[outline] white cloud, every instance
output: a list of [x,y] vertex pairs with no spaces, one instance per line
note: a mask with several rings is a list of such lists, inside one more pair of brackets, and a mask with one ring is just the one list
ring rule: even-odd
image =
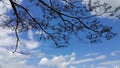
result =
[[70,55],[69,55],[61,56],[63,55],[53,57],[52,59],[46,58],[46,57],[41,59],[39,63],[39,65],[44,66],[57,66],[57,68],[67,68],[71,65],[84,63],[89,62],[100,60],[104,59],[107,57],[105,55],[101,55],[94,58],[87,58],[80,60],[76,60],[76,58],[75,60],[76,56],[74,52]]
[[113,68],[120,68],[120,65],[114,65]]
[[[111,8],[114,8],[120,6],[120,0],[92,0],[90,1],[95,2],[99,1],[101,4],[106,3],[111,6],[113,7]],[[87,1],[88,2],[90,0],[84,0],[82,1]]]
[[120,60],[115,60],[111,61],[106,61],[99,64],[105,67],[106,68],[110,68],[108,67],[115,68],[119,68],[120,66]]
[[[27,58],[29,58],[37,56],[36,58],[38,58],[39,56],[39,58],[43,56],[45,54],[41,53],[37,54],[39,53],[35,51],[31,51],[30,54],[31,55],[26,55],[19,53],[15,52],[14,54],[12,53],[11,48],[9,50],[8,47],[12,47],[15,46],[16,42],[16,37],[14,36],[14,32],[8,28],[0,28],[0,33],[1,31],[0,36],[0,68],[35,68],[31,66],[26,64]],[[38,47],[38,42],[33,40],[32,41],[26,40],[25,41],[27,48],[28,49],[32,49],[36,48],[37,45]],[[19,45],[19,47],[25,46],[23,45]],[[18,50],[22,50],[22,48],[18,48]],[[25,39],[20,39],[23,40]],[[23,49],[25,49],[24,47]],[[36,54],[33,54],[34,53]]]
[[120,55],[120,50],[115,51],[111,52],[111,56],[116,56]]
[[46,54],[36,50],[32,50],[31,52],[30,50],[30,54],[28,56],[32,58],[32,57],[37,58],[43,58],[45,55]]
[[86,56],[96,56],[100,54],[97,53],[90,53],[88,54],[84,55]]
[[11,9],[10,2],[7,0],[1,0],[0,3],[0,8],[2,8],[2,10],[0,10],[0,14],[6,13],[8,9]]
[[105,66],[98,66],[95,68],[108,68]]
[[40,44],[40,42],[34,40],[33,33],[32,29],[31,31],[30,29],[28,32],[28,38],[31,40],[25,40],[21,43],[25,44],[28,49],[32,49],[37,48]]
[[75,67],[71,65],[69,68],[77,68]]
[[[1,31],[0,36],[0,46],[11,46],[11,47],[15,46],[16,42],[16,37],[14,35],[14,31],[9,28],[0,28],[0,33]],[[26,46],[26,48],[31,50],[32,49],[37,48],[40,44],[40,42],[34,40],[33,38],[32,31],[30,32],[28,32],[28,36],[30,39],[31,40],[26,40],[22,38],[20,38],[21,45],[20,43],[19,46],[20,48],[24,47],[25,44]]]
[[[43,57],[40,61],[39,64],[45,66],[57,66],[59,68],[76,68],[72,65],[77,64],[79,64],[89,62],[100,60],[107,58],[105,57],[107,56],[103,55],[98,56],[96,55],[98,55],[97,53],[95,54],[96,53],[85,55],[88,56],[97,56],[93,58],[87,58],[79,60],[76,60],[76,54],[74,52],[70,55],[64,55],[66,56],[61,55],[59,56],[55,56],[51,59],[45,57],[44,58],[44,54],[45,53],[31,52],[29,56],[30,57],[37,56],[37,58]],[[10,53],[12,51],[7,50],[4,48],[2,48],[0,47],[0,68],[33,68],[33,67],[26,64],[26,62],[27,60],[25,59],[29,57],[24,55],[23,54],[17,53],[14,54]],[[5,29],[7,28],[2,29],[4,28],[0,28],[0,46],[12,46],[15,45],[16,41],[16,38],[15,37],[11,35],[11,34],[15,33],[11,30],[8,29],[10,28]],[[29,31],[28,32],[28,37],[30,40],[21,39],[22,43],[26,45],[26,48],[32,50],[30,49],[34,49],[36,48],[40,45],[39,42],[35,41],[33,36],[33,32],[31,30]],[[3,8],[3,7],[3,3],[1,1],[0,3],[0,8],[2,8],[4,9],[2,10],[0,10],[0,14],[6,13],[7,10],[11,8],[8,4],[7,6],[9,7],[7,8]],[[120,61],[108,61],[110,62],[106,62],[102,63],[103,65],[112,64],[118,64]],[[118,55],[118,54],[117,50],[116,52],[111,53],[111,55]],[[9,4],[8,0],[1,0],[8,3]],[[117,65],[115,66],[113,67],[116,68],[119,66]],[[25,46],[21,44],[19,47]],[[104,67],[97,67],[100,68],[106,68]],[[39,32],[39,34],[42,34],[42,32]],[[36,54],[31,54],[31,53],[35,53]],[[1,19],[0,17],[0,21],[1,23]],[[104,0],[106,1],[108,0]],[[4,20],[3,18],[2,20]],[[85,65],[84,67],[86,67]]]
[[107,61],[100,64],[104,65],[111,65],[120,64],[120,60],[114,60],[112,61]]
[[28,49],[34,49],[38,47],[40,45],[39,42],[36,41],[26,40],[25,39],[24,43]]
[[105,59],[107,57],[105,55],[102,55],[98,56],[94,58],[88,58],[81,60],[74,62],[78,64],[79,63],[89,62],[99,60]]
[[1,48],[0,46],[0,68],[35,68],[31,66],[26,64],[26,58],[25,60],[26,56],[18,53],[14,54],[4,48]]
[[91,64],[90,66],[91,68],[95,68],[95,65]]
[[[8,13],[9,11],[12,7],[11,6],[9,0],[0,0],[0,9],[3,9],[1,10],[0,11],[0,24],[3,23],[4,20],[9,19],[9,16],[6,15],[7,11]],[[16,0],[17,3],[21,3],[23,1],[21,0]]]
[[46,58],[42,58],[39,64],[45,66],[57,66],[57,68],[66,68],[67,64],[68,66],[68,61],[67,63],[65,57],[61,55],[61,56],[52,57],[54,58],[50,60],[51,59]]
[[83,63],[82,68],[86,68],[86,66],[88,65],[84,64]]
[[29,30],[28,32],[28,36],[30,40],[31,40],[35,39],[33,38],[33,34],[32,30]]
[[[5,27],[5,28],[0,27],[0,33],[1,31],[0,36],[0,46],[5,47],[11,47],[13,49],[15,47],[16,43],[16,39],[14,31],[9,28]],[[25,35],[25,33],[24,36],[28,36],[29,39],[23,38],[21,38],[21,35],[23,35],[23,34],[19,34],[18,33],[20,41],[19,42],[18,49],[16,50],[21,50],[22,48],[22,50],[27,48],[27,49],[31,50],[37,48],[40,44],[40,42],[39,42],[35,40],[34,40],[33,36],[33,32],[32,31],[28,31],[28,35]]]
[[[95,3],[97,4],[96,2],[98,2],[99,4],[104,4],[104,3],[107,3],[109,6],[112,6],[109,11],[114,11],[116,9],[116,7],[120,6],[120,0],[91,0],[91,3],[94,3],[95,4]],[[115,17],[111,17],[109,16],[110,13],[104,13],[105,10],[104,10],[104,7],[100,7],[91,12],[91,14],[93,14],[93,15],[98,15],[99,17],[115,18]],[[88,2],[89,2],[89,0],[83,0],[84,1],[83,4],[85,4],[88,7]],[[117,14],[119,14],[119,12]],[[99,1],[99,2],[98,1]],[[92,5],[92,4],[91,4]],[[97,11],[97,12],[96,11]],[[104,13],[104,14],[103,13]],[[100,16],[99,16],[100,15]]]
[[120,0],[100,0],[101,2],[105,2],[112,6],[114,8],[118,6],[120,6]]
[[13,31],[8,28],[1,28],[0,26],[0,33],[1,31],[0,36],[0,46],[10,46],[15,45],[16,41],[16,38],[13,36],[9,34],[13,34]]
[[[74,57],[72,53],[71,55],[67,56],[69,55],[64,56],[60,55],[61,56],[56,56],[51,59],[46,58],[42,58],[39,63],[41,66],[57,66],[57,68],[66,68],[69,64],[70,66],[71,61],[75,60],[73,59]],[[68,67],[71,68],[71,67],[72,66]]]

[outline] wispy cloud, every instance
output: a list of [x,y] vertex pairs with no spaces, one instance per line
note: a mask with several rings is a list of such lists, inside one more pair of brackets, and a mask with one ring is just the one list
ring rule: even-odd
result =
[[28,33],[28,37],[30,40],[34,40],[33,35],[33,34],[32,30],[29,30]]
[[120,60],[114,60],[112,61],[107,61],[100,64],[104,65],[113,65],[120,64]]
[[89,62],[99,60],[105,59],[107,57],[105,55],[102,55],[98,56],[94,58],[88,58],[74,62],[74,63],[78,63],[76,64],[80,63]]
[[120,55],[120,50],[116,50],[116,51],[111,52],[111,56],[116,56]]
[[95,68],[108,68],[105,66],[98,66]]
[[[100,65],[105,67],[106,68],[120,68],[120,60],[110,60],[112,61],[107,60],[109,61],[105,61],[101,63],[100,64]],[[99,66],[98,65],[98,67],[99,67]]]
[[86,57],[89,56],[98,56],[100,54],[98,53],[90,53],[85,55]]

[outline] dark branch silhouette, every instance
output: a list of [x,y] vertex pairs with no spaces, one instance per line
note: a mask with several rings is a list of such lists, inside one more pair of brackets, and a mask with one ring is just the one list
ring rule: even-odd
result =
[[[17,40],[15,49],[13,52],[13,53],[17,51],[19,40],[20,42],[19,36],[19,32],[27,31],[28,30],[32,28],[33,29],[35,29],[39,31],[42,31],[42,34],[40,35],[41,39],[48,40],[53,40],[57,48],[63,47],[67,47],[69,44],[69,39],[73,36],[77,37],[80,41],[82,37],[81,38],[80,33],[84,32],[86,36],[86,40],[87,39],[92,43],[98,43],[102,39],[104,38],[108,40],[112,38],[117,34],[113,32],[112,31],[112,27],[102,24],[98,17],[99,16],[101,16],[105,14],[109,14],[110,16],[114,16],[118,18],[120,18],[120,15],[117,14],[117,11],[118,13],[120,9],[119,5],[115,10],[110,11],[112,6],[110,6],[106,3],[100,3],[100,1],[93,2],[92,0],[87,1],[79,0],[40,0],[28,0],[27,3],[24,3],[24,1],[20,4],[16,3],[18,2],[14,0],[9,0],[12,8],[12,10],[10,11],[12,15],[9,15],[11,19],[4,21],[3,26],[9,27],[13,29],[15,32]],[[37,8],[36,11],[36,12],[32,12],[30,11],[30,7],[34,7],[33,6]],[[37,13],[38,15],[39,16],[34,16],[35,13]],[[93,13],[95,14],[92,14]]]

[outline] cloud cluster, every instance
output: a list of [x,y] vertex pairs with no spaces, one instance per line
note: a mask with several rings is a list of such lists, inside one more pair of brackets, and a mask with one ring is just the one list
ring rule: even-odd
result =
[[31,66],[26,64],[26,59],[24,58],[28,58],[26,56],[19,53],[14,54],[7,50],[8,49],[2,48],[0,46],[0,68],[35,68]]
[[33,35],[32,33],[34,32],[30,32],[30,34],[28,31],[28,38],[32,39],[30,40],[26,40],[22,38],[21,39],[22,42],[23,40],[26,47],[26,49],[22,47],[24,47],[23,43],[22,45],[21,43],[18,48],[19,51],[20,49],[20,51],[24,49],[26,50],[30,50],[30,51],[28,54],[27,51],[25,51],[18,53],[17,52],[13,54],[12,52],[15,46],[16,42],[16,37],[14,35],[14,31],[10,30],[12,29],[6,28],[1,28],[0,26],[0,33],[1,31],[0,36],[0,68],[34,68],[33,66],[27,65],[27,59],[32,57],[39,58],[45,55],[43,54],[45,53],[39,53],[41,52],[37,53],[39,52],[31,49],[33,49],[38,47],[39,43],[40,42],[38,42],[33,39]]
[[[44,56],[44,53],[38,52],[40,51],[32,50],[33,49],[34,49],[38,47],[39,46],[39,42],[35,41],[33,37],[33,33],[32,31],[28,32],[28,38],[30,38],[30,40],[26,40],[22,38],[21,39],[20,41],[24,42],[25,45],[21,44],[20,44],[18,48],[18,52],[17,52],[13,54],[12,52],[15,46],[16,42],[16,37],[14,35],[14,31],[13,31],[9,28],[1,28],[0,26],[0,68],[35,68],[34,66],[28,65],[27,64],[28,59],[27,61],[27,59],[35,57],[33,58],[40,58]],[[30,51],[25,51],[28,50]],[[24,47],[26,48],[23,48]]]
[[74,52],[70,55],[66,55],[66,56],[61,55],[59,56],[55,56],[51,59],[45,57],[40,60],[39,64],[42,66],[51,66],[49,67],[54,66],[56,66],[58,68],[69,68],[73,67],[74,68],[74,67],[70,65],[72,65],[84,63],[89,62],[100,60],[102,60],[106,58],[106,56],[104,55],[100,55],[96,57],[92,58],[86,58],[78,60],[74,59],[76,58],[76,54]]
[[[16,42],[16,37],[14,35],[14,31],[13,31],[9,28],[1,28],[0,26],[0,33],[1,31],[0,36],[0,68],[35,68],[29,65],[27,65],[27,59],[32,57],[39,58],[45,55],[43,54],[45,53],[40,53],[39,51],[33,50],[31,49],[37,48],[39,46],[39,42],[35,41],[33,38],[33,34],[31,33],[34,33],[30,31],[29,33],[28,31],[28,38],[30,38],[30,40],[26,40],[22,38],[21,39],[20,41],[24,42],[25,45],[22,44],[24,43],[20,44],[19,43],[18,51],[19,53],[16,52],[14,55],[12,52],[15,46]],[[26,53],[28,52],[25,50],[29,50],[31,52]]]
[[[64,68],[76,68],[75,64],[76,66],[76,64],[81,65],[79,64],[83,65],[82,68],[88,68],[86,67],[93,68],[110,68],[108,67],[113,68],[119,68],[120,66],[120,60],[106,60],[110,57],[116,57],[110,54],[114,52],[119,52],[117,51],[113,51],[108,55],[110,56],[105,55],[101,55],[98,53],[90,53],[86,55],[84,55],[84,58],[75,59],[79,57],[76,56],[76,54],[74,51],[72,54],[68,55],[63,55],[65,56],[61,55],[55,56],[51,58],[45,57],[44,57],[40,60],[39,65],[45,67],[49,67]],[[86,63],[90,63],[91,65],[90,66],[86,65]],[[100,62],[99,63],[95,63],[98,61],[100,60]],[[120,56],[118,54],[115,56]]]
[[[69,65],[74,63],[72,63],[75,59],[75,53],[70,54],[72,55],[61,56],[63,55],[57,56],[55,56],[51,59],[45,57],[40,60],[39,65],[42,66],[49,66],[47,67],[51,66],[49,67],[53,66],[51,67],[57,66],[57,68],[65,68]],[[68,68],[73,67],[73,68],[75,67],[71,66]]]
[[[0,36],[0,46],[5,47],[6,46],[10,47],[14,47],[16,43],[16,37],[14,35],[14,31],[9,28],[4,28],[0,27],[0,33],[1,31]],[[30,40],[26,40],[22,38],[20,38],[20,42],[19,47],[21,48],[25,47],[30,50],[37,48],[37,47],[41,44],[33,39],[33,34],[32,33],[34,32],[29,33],[29,30],[28,33],[29,34],[31,35],[28,35],[28,38],[30,38]],[[27,35],[26,34],[26,36],[27,36]],[[24,45],[25,45],[25,46],[24,47]]]

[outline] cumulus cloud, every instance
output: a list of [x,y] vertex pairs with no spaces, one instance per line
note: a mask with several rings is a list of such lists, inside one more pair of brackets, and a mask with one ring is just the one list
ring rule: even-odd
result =
[[[51,59],[48,59],[48,58],[42,58],[39,64],[43,66],[50,66],[51,67],[51,66],[57,66],[57,68],[66,68],[67,67],[67,68],[71,68],[71,66],[70,67],[67,67],[68,65],[70,65],[71,61],[73,60],[73,57],[70,57],[70,58],[67,57],[65,56],[60,55],[60,56],[56,56]],[[68,60],[67,60],[68,59]],[[73,67],[73,66],[72,66]]]
[[72,55],[68,55],[62,56],[64,55],[56,56],[51,59],[45,57],[40,60],[39,65],[44,66],[57,66],[57,68],[71,68],[69,66],[76,64],[79,64],[89,62],[100,60],[104,59],[107,57],[105,55],[101,55],[93,58],[87,58],[79,60],[74,59],[76,58],[76,57],[75,53],[70,54]]

